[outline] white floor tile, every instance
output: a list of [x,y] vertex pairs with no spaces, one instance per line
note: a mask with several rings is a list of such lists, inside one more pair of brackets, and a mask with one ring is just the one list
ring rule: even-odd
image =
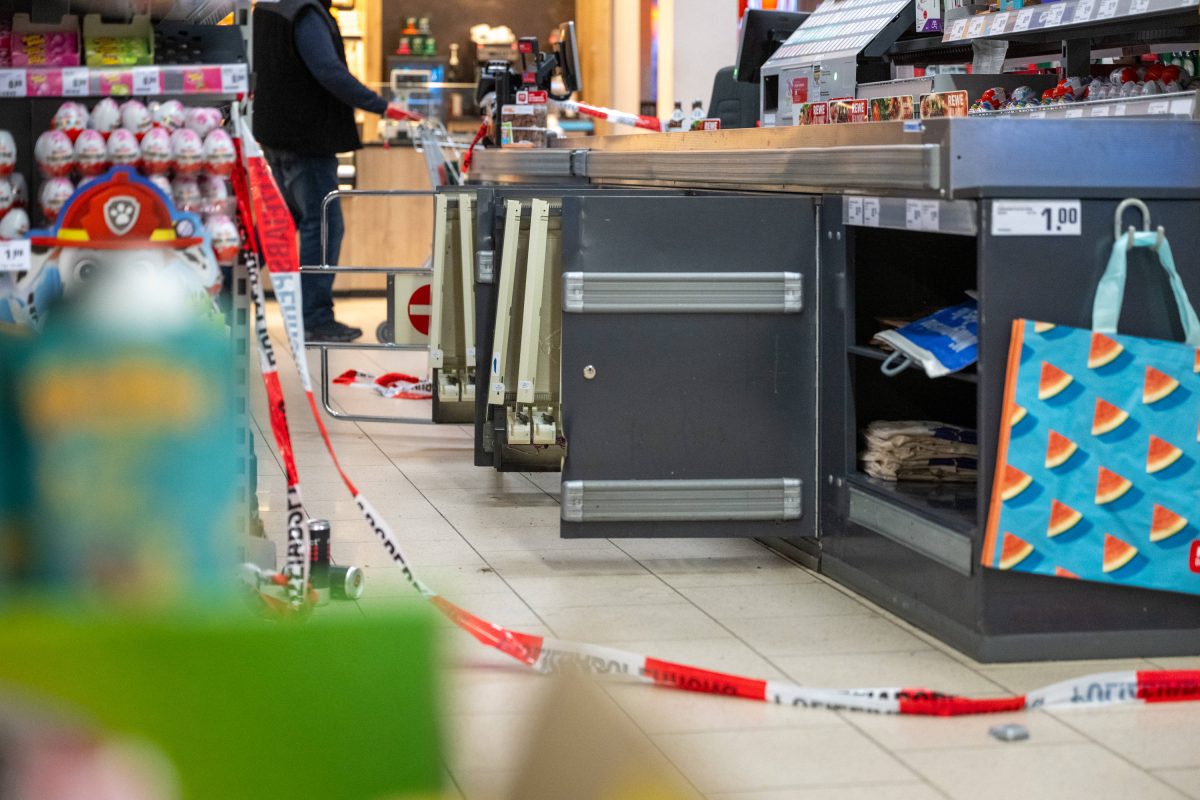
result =
[[701,639],[721,636],[726,630],[692,605],[679,603],[641,606],[603,606],[562,608],[545,611],[541,615],[546,624],[561,638],[582,642],[602,643],[633,639],[652,639],[656,641],[666,641],[674,639]]
[[783,585],[732,586],[716,587],[683,587],[680,592],[699,607],[720,620],[750,617],[771,617],[792,618],[810,616],[871,615],[872,611],[854,598],[823,583],[798,583]]
[[[653,607],[660,604],[684,602],[682,595],[653,575],[644,572],[633,575],[571,576],[567,577],[514,577],[508,581],[534,608],[542,611],[566,608],[598,606],[636,606]],[[470,536],[471,543],[481,546],[474,537]]]
[[1125,760],[1092,743],[1039,744],[1032,740],[1001,747],[992,747],[907,751],[898,755],[933,785],[957,800],[1096,800],[1179,800],[1179,792]]
[[821,725],[815,727],[657,735],[652,737],[686,777],[705,793],[821,786],[840,783],[859,784],[866,782],[913,782],[915,778],[910,770],[863,735],[847,726]]
[[892,622],[877,617],[844,615],[838,616],[783,618],[774,617],[733,619],[726,622],[729,629],[765,655],[869,654],[895,652],[912,652],[931,649],[926,643]]
[[710,794],[707,800],[796,800],[800,798],[804,800],[942,800],[945,796],[925,783],[906,783],[892,784],[866,784],[847,786],[805,787],[799,795],[795,790],[723,793]]
[[771,660],[797,684],[813,687],[840,689],[887,687],[923,688],[946,693],[986,696],[1008,694],[993,682],[940,651],[924,650],[876,653],[866,658],[856,658],[839,655],[822,654],[773,656]]
[[1155,770],[1153,774],[1161,780],[1167,783],[1193,800],[1200,800],[1200,768]]

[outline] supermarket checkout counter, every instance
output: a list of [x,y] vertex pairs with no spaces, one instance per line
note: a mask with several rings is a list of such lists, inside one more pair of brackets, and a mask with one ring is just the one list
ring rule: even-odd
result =
[[[1021,317],[1086,328],[1090,325],[1092,292],[1113,243],[1113,210],[1126,197],[1141,198],[1170,238],[1184,285],[1200,299],[1200,127],[1187,119],[1041,120],[994,118],[797,127],[569,140],[549,150],[481,150],[472,171],[476,227],[479,330],[489,330],[488,292],[502,280],[503,212],[515,194],[549,197],[561,234],[560,351],[563,536],[746,536],[786,543],[819,569],[981,661],[1200,654],[1200,597],[997,571],[980,567],[1012,321]],[[886,481],[868,477],[858,460],[862,430],[873,420],[935,419],[979,431],[978,478],[966,484]],[[980,357],[974,368],[935,380],[912,368],[890,378],[879,369],[887,354],[871,343],[879,319],[960,302],[967,292],[978,292]],[[1178,341],[1171,302],[1155,266],[1132,264],[1122,332]],[[1084,123],[1090,150],[1072,157],[1002,156],[1004,142],[1080,142]],[[1006,214],[1036,218],[1065,204],[1079,213],[1070,230],[1008,229]],[[483,357],[473,377],[484,394],[496,380]]]

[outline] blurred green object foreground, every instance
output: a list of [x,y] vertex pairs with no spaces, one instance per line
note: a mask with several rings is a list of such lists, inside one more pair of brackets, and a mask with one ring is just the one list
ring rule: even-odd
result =
[[438,722],[433,619],[421,609],[367,618],[355,613],[318,614],[304,625],[259,621],[237,607],[224,612],[159,612],[137,615],[9,606],[0,616],[0,708],[33,707],[105,736],[149,743],[171,767],[180,797],[229,800],[236,798],[410,798],[436,795],[443,779]]

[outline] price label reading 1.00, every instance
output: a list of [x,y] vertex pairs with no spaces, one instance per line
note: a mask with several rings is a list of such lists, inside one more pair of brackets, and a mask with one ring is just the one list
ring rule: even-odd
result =
[[995,200],[992,204],[991,232],[993,236],[1081,236],[1081,202],[1077,200]]
[[0,243],[0,272],[26,272],[30,270],[31,264],[31,244],[29,240],[13,240]]

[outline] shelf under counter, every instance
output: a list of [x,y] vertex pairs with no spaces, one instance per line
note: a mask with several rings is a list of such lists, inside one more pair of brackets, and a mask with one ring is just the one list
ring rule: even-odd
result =
[[[846,351],[851,355],[881,362],[885,361],[893,354],[875,347],[858,345],[849,345]],[[930,378],[930,380],[938,380],[943,379],[960,381],[977,384],[979,380],[978,375],[974,370],[965,370],[951,373],[940,378]],[[909,369],[918,369],[915,366]]]
[[856,472],[846,477],[849,500],[849,521],[875,532],[936,561],[964,575],[971,575],[973,571],[973,541],[978,530],[977,509],[978,491],[976,483],[885,481]]

